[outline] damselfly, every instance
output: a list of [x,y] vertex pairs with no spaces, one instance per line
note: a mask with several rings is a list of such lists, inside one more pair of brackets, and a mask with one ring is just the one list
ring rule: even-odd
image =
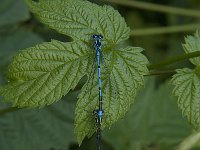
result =
[[[84,92],[80,95],[80,99],[82,99],[84,103],[80,104],[81,109],[80,110],[79,117],[83,119],[82,120],[86,121],[87,126],[85,126],[85,128],[89,133],[89,131],[94,132],[95,129],[97,136],[98,150],[101,150],[102,146],[101,141],[101,134],[102,128],[103,128],[110,123],[111,119],[110,114],[105,112],[109,112],[108,108],[109,102],[113,100],[111,99],[116,99],[115,96],[117,92],[116,93],[115,86],[115,82],[111,82],[115,80],[115,79],[111,71],[113,63],[109,63],[111,62],[110,60],[114,61],[113,60],[112,56],[112,52],[108,51],[104,51],[106,55],[106,59],[102,53],[101,48],[105,46],[105,42],[103,45],[103,37],[102,35],[98,35],[94,34],[96,35],[92,35],[94,49],[88,56],[89,59],[91,63],[88,63],[88,72],[87,76],[88,78],[86,84],[83,88]],[[102,122],[102,117],[104,117],[104,112],[106,113],[106,117],[105,117]],[[103,105],[103,99],[104,99],[108,100]],[[92,116],[91,118],[92,114],[91,110],[95,110],[93,112],[93,118]],[[85,112],[81,112],[82,109]],[[94,119],[95,118],[95,122],[94,124]],[[102,67],[102,71],[101,73],[101,69]],[[95,113],[95,117],[94,117],[94,113]],[[80,123],[82,123],[80,119]]]
[[104,37],[101,35],[93,35],[92,37],[95,41],[94,45],[96,52],[97,68],[98,83],[99,93],[99,105],[98,109],[93,112],[96,114],[96,118],[97,132],[97,146],[98,150],[101,150],[102,149],[101,136],[101,126],[103,113],[102,104],[102,90],[101,73],[101,62],[100,64],[101,58],[101,39]]
[[101,124],[102,120],[103,113],[102,106],[102,90],[101,75],[101,66],[100,59],[101,55],[100,57],[101,53],[101,39],[104,37],[101,35],[94,35],[92,36],[95,41],[95,46],[94,44],[96,52],[97,68],[98,68],[97,70],[98,80],[99,96],[99,107],[97,111],[96,109],[98,120],[97,118],[97,123],[100,124]]

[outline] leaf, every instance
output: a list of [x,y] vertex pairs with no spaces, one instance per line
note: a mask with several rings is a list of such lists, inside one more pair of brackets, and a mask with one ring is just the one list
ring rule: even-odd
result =
[[[195,36],[187,36],[185,39],[185,44],[182,44],[185,52],[188,53],[194,52],[196,51],[200,51],[200,33],[198,29],[195,34],[193,35]],[[194,57],[196,58],[191,58],[190,60],[194,65],[198,66],[200,63],[200,57]]]
[[186,68],[182,69],[177,69],[177,72],[173,77],[171,81],[171,82],[174,86],[173,93],[175,96],[178,96],[178,106],[182,111],[183,115],[187,117],[188,121],[194,125],[194,127],[199,128],[200,122],[200,110],[199,103],[200,95],[199,91],[200,83],[200,78],[198,73],[193,70]]
[[42,107],[53,103],[58,100],[76,86],[80,79],[86,75],[88,78],[87,84],[83,87],[77,103],[75,123],[75,128],[78,138],[79,145],[85,136],[90,137],[95,131],[94,119],[91,112],[97,108],[97,101],[98,93],[96,72],[92,71],[94,66],[93,63],[95,55],[92,46],[91,36],[94,34],[103,34],[102,50],[104,65],[102,68],[102,78],[104,103],[103,106],[104,112],[108,115],[103,124],[103,128],[107,127],[114,123],[125,115],[131,105],[134,101],[135,96],[139,89],[143,86],[144,82],[143,75],[148,72],[146,65],[148,61],[140,52],[144,49],[137,47],[122,47],[124,42],[129,36],[129,29],[120,14],[110,6],[98,6],[87,1],[77,0],[59,0],[55,1],[49,0],[40,0],[36,2],[29,0],[25,0],[34,14],[43,22],[53,29],[63,34],[70,36],[74,41],[65,43],[54,40],[48,43],[44,43],[21,51],[15,58],[9,69],[9,77],[10,83],[0,90],[0,94],[8,101],[19,107]]
[[195,133],[189,136],[182,142],[181,143],[178,148],[177,150],[189,150],[194,147],[195,147],[196,144],[200,142],[200,133],[198,132],[196,133]]
[[[124,116],[129,109],[131,104],[133,104],[136,94],[143,84],[143,75],[148,72],[146,67],[147,61],[145,57],[140,53],[142,50],[141,48],[131,47],[126,47],[128,48],[116,50],[115,52],[108,54],[110,62],[105,64],[109,64],[108,68],[109,68],[110,73],[102,72],[103,102],[103,107],[105,118],[102,124],[102,127],[108,127]],[[83,87],[81,95],[79,95],[79,99],[77,103],[76,111],[75,126],[75,130],[78,134],[78,139],[79,145],[85,136],[89,137],[96,131],[95,124],[95,119],[93,115],[93,111],[97,109],[98,95],[97,79],[95,73],[93,80],[89,80],[87,84]],[[90,91],[87,89],[89,84]],[[103,68],[101,69],[105,71],[107,69]],[[114,95],[116,91],[117,95]]]
[[[77,96],[77,91],[69,95],[63,100],[56,103],[51,106],[38,110],[39,109],[26,109],[20,110],[16,112],[6,114],[0,117],[0,149],[5,150],[38,150],[63,149],[67,149],[71,144],[76,142],[76,138],[73,131],[74,127],[73,122],[74,115],[73,113],[75,104],[69,101],[74,101]],[[7,107],[1,103],[0,103],[0,109]],[[68,102],[65,101],[68,100]]]
[[9,68],[9,77],[12,82],[5,86],[1,92],[0,90],[1,94],[5,99],[7,101],[11,101],[14,106],[23,107],[41,107],[52,103],[62,98],[62,96],[67,94],[69,90],[74,88],[83,76],[86,69],[87,60],[83,57],[87,54],[84,50],[88,48],[82,44],[74,42],[70,43],[65,43],[53,40],[52,42],[40,44],[34,47],[28,48],[17,55],[12,63]]
[[[4,78],[4,82],[8,80],[6,79],[5,79],[7,75],[6,74],[8,65],[11,61],[13,56],[17,53],[18,49],[22,49],[35,44],[43,41],[42,38],[28,30],[23,28],[18,28],[17,30],[13,30],[6,33],[7,34],[0,35],[0,39],[1,43],[0,51],[0,80],[3,80]],[[3,82],[0,82],[1,83],[3,84]],[[12,45],[11,43],[12,40]]]
[[[77,95],[80,91],[76,92],[72,92],[66,97],[61,101],[43,109],[25,109],[3,115],[1,115],[0,120],[0,149],[5,150],[49,150],[53,148],[56,149],[66,149],[66,147],[69,147],[72,142],[75,143],[76,139],[73,130],[74,126],[73,125],[74,116],[75,102]],[[10,60],[10,56],[12,56],[17,52],[16,48],[23,48],[34,44],[43,40],[40,37],[33,33],[25,29],[21,28],[16,31],[4,36],[0,36],[1,42],[2,40],[0,57],[5,59],[0,61],[0,66],[5,70]],[[8,105],[2,103],[2,99],[0,97],[0,109],[4,109],[8,107]],[[4,81],[4,75],[0,69],[0,81],[1,85]],[[14,44],[9,44],[11,40]]]
[[[26,6],[22,0],[1,0],[0,11],[0,26],[5,26],[9,24],[13,24],[27,20],[29,18],[29,14],[28,10]],[[17,9],[17,14],[16,12]]]
[[109,6],[99,6],[95,4],[91,3],[87,1],[77,0],[58,0],[54,1],[50,0],[40,0],[39,2],[35,2],[28,0],[26,0],[29,6],[32,11],[43,23],[47,24],[50,28],[54,29],[63,34],[67,35],[71,37],[75,40],[80,40],[88,42],[93,34],[99,34],[103,35],[105,41],[110,45],[117,44],[122,41],[126,40],[129,36],[130,29],[127,26],[124,20],[119,13]]
[[192,129],[187,122],[187,121],[182,118],[181,113],[177,109],[175,102],[175,97],[170,95],[171,90],[171,86],[167,82],[161,85],[157,89],[155,86],[155,80],[151,79],[146,84],[145,88],[137,97],[134,105],[130,109],[128,113],[125,118],[114,125],[108,130],[103,131],[103,137],[106,142],[111,144],[116,150],[120,150],[124,149],[129,150],[133,150],[153,149],[154,146],[158,150],[163,150],[164,148],[169,149],[174,149],[177,144],[183,139],[190,134]]

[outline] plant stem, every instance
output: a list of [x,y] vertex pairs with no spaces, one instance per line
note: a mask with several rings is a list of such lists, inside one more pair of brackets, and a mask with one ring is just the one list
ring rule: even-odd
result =
[[145,29],[136,29],[131,31],[130,36],[138,36],[149,35],[164,34],[174,33],[181,32],[191,31],[197,29],[199,26],[200,28],[200,24],[198,23],[194,24],[182,25],[178,25],[167,27],[157,27]]
[[0,112],[0,116],[1,116],[7,113],[16,111],[20,110],[20,108],[14,107],[7,107],[9,108],[1,109]]
[[130,7],[134,7],[147,10],[160,12],[165,13],[180,15],[186,16],[199,17],[200,17],[200,11],[196,10],[181,8],[174,7],[161,5],[157,4],[153,4],[151,3],[138,1],[134,0],[134,1],[127,0],[121,1],[123,0],[103,0],[104,2],[108,2],[121,5]]
[[161,63],[153,64],[149,64],[148,67],[150,69],[155,69],[163,67],[169,65],[173,63],[177,63],[177,62],[189,59],[189,58],[198,57],[200,56],[200,51],[197,51],[193,52],[185,54],[171,58],[168,59],[160,62]]
[[173,70],[163,70],[148,72],[150,73],[143,76],[153,76],[157,75],[170,74],[175,74],[176,73],[175,69]]

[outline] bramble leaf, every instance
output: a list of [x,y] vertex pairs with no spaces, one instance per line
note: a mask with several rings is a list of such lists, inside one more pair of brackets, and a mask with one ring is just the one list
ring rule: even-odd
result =
[[[43,41],[42,38],[37,35],[26,29],[20,28],[18,28],[18,29],[10,31],[9,29],[9,34],[6,34],[0,35],[0,39],[1,43],[0,51],[0,82],[2,85],[3,83],[3,82],[1,83],[1,80],[5,79],[5,81],[7,81],[6,76],[8,75],[6,75],[8,64],[12,61],[12,57],[17,53],[18,49],[24,49],[24,48],[32,46],[38,43]],[[12,41],[12,44],[9,42]],[[30,38],[27,38],[28,37]]]
[[50,28],[54,29],[63,34],[67,35],[71,37],[75,40],[81,40],[87,42],[91,39],[91,35],[95,34],[99,34],[103,35],[104,39],[109,45],[116,44],[127,39],[128,39],[130,30],[127,26],[124,20],[119,13],[109,6],[99,6],[90,2],[81,0],[55,0],[57,1],[49,0],[40,0],[39,2],[35,2],[28,0],[26,0],[29,6],[32,11],[43,23],[47,24]]
[[192,130],[192,128],[189,124],[186,119],[182,118],[181,114],[178,110],[175,100],[176,98],[170,94],[171,92],[171,87],[168,82],[164,83],[158,87],[155,82],[152,78],[148,79],[145,84],[145,88],[137,95],[134,105],[130,109],[126,116],[121,120],[114,125],[109,129],[105,130],[103,133],[103,138],[107,143],[112,145],[115,150],[143,150],[150,145],[156,145],[158,150],[162,150],[166,148],[168,150],[172,150],[179,142],[190,134]]
[[11,82],[7,85],[0,91],[2,96],[4,97],[6,101],[11,101],[14,106],[23,107],[40,107],[51,104],[56,101],[60,100],[62,96],[67,94],[69,90],[74,88],[83,76],[86,69],[87,59],[87,48],[84,44],[74,42],[70,43],[65,43],[53,40],[52,42],[40,44],[34,47],[28,48],[15,56],[14,60],[9,68],[9,78]]
[[[199,67],[200,61],[200,57],[190,58],[191,63],[192,63],[196,66],[194,70],[186,68],[182,69],[178,69],[176,70],[177,72],[173,77],[171,81],[171,82],[174,86],[174,90],[173,91],[174,95],[178,96],[178,106],[182,111],[183,115],[187,117],[188,121],[193,124],[195,128],[199,128],[200,126],[200,95],[199,91],[200,83],[200,65]],[[186,53],[188,53],[196,51],[200,51],[200,35],[199,31],[195,31],[197,32],[192,36],[187,36],[185,39],[185,44],[183,44],[183,47]]]
[[178,95],[178,106],[182,111],[183,115],[187,117],[188,121],[193,124],[196,128],[198,128],[200,124],[200,109],[199,105],[200,101],[200,95],[199,91],[200,83],[200,76],[194,71],[190,69],[186,68],[182,69],[178,69],[176,74],[174,75],[171,81],[171,82],[174,86],[173,92],[177,97]]
[[[79,90],[69,94],[60,101],[48,107],[41,109],[23,109],[5,114],[5,110],[9,110],[10,105],[2,103],[2,99],[0,96],[0,111],[1,115],[0,120],[0,150],[40,150],[61,149],[66,149],[66,147],[69,147],[72,142],[74,143],[76,142],[76,138],[73,132],[74,126],[73,127],[74,118],[74,114],[75,104]],[[42,38],[28,30],[23,28],[19,28],[16,30],[9,31],[9,34],[0,35],[1,46],[0,55],[0,84],[5,83],[7,79],[5,73],[7,67],[11,60],[11,56],[13,56],[17,51],[19,49],[34,45],[39,42],[43,42]]]
[[[196,51],[200,51],[200,33],[198,29],[195,34],[193,35],[195,36],[187,36],[185,39],[185,44],[182,44],[185,52],[188,53],[194,52]],[[193,64],[197,66],[198,65],[200,64],[200,57],[194,57],[196,58],[191,58],[190,60]]]
[[[115,50],[109,54],[107,54],[109,62],[106,63],[108,68],[109,68],[109,72],[105,72],[106,68],[102,67],[102,73],[103,101],[104,119],[102,124],[102,128],[111,126],[112,124],[124,116],[129,109],[131,104],[133,103],[137,92],[143,84],[144,80],[143,79],[143,75],[147,73],[146,65],[148,61],[141,53],[142,49],[135,47],[126,47],[128,48]],[[93,77],[94,81],[90,80],[88,82],[83,88],[78,100],[76,110],[76,121],[75,119],[76,126],[75,130],[78,134],[78,141],[80,144],[85,136],[91,137],[91,133],[95,132],[95,121],[92,112],[97,109],[98,95],[98,91],[96,73]],[[87,89],[88,84],[90,86],[90,90]]]
[[9,69],[9,73],[10,83],[0,90],[0,95],[3,95],[6,100],[14,103],[15,106],[22,107],[41,107],[52,103],[58,100],[69,92],[69,90],[74,88],[82,77],[86,75],[88,79],[86,83],[83,87],[77,103],[75,123],[75,130],[78,135],[79,145],[85,136],[90,137],[95,131],[95,122],[92,113],[97,107],[98,97],[97,77],[96,72],[93,67],[95,67],[94,61],[95,53],[92,47],[91,36],[94,34],[103,34],[102,51],[103,55],[102,62],[102,75],[103,97],[103,106],[105,117],[103,124],[103,128],[108,127],[126,114],[130,106],[134,101],[135,96],[137,92],[144,84],[143,77],[148,71],[146,65],[149,61],[141,54],[142,48],[134,47],[122,47],[123,42],[129,37],[129,29],[126,24],[123,17],[115,10],[109,6],[99,6],[88,1],[76,0],[59,0],[55,1],[51,0],[39,0],[39,2],[35,2],[31,0],[25,0],[34,14],[44,23],[53,29],[72,38],[74,42],[65,43],[54,40],[48,43],[43,43],[31,48],[28,48],[19,53],[15,58]]

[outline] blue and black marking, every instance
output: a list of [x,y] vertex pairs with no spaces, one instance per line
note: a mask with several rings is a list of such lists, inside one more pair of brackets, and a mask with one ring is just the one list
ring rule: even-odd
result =
[[99,109],[96,110],[97,120],[98,127],[100,124],[101,126],[103,113],[102,104],[102,89],[101,74],[101,61],[100,63],[101,57],[101,41],[103,37],[102,35],[95,35],[97,34],[93,35],[92,37],[95,41],[94,45],[96,52],[97,68],[98,68],[97,72],[98,76],[98,80],[99,96]]
[[97,68],[98,68],[97,70],[98,80],[99,96],[99,107],[98,109],[94,111],[96,119],[97,131],[97,138],[98,150],[102,150],[101,135],[101,128],[103,112],[102,105],[102,89],[101,72],[101,41],[103,37],[102,35],[95,35],[97,34],[93,35],[92,37],[95,41],[94,45],[96,52]]

